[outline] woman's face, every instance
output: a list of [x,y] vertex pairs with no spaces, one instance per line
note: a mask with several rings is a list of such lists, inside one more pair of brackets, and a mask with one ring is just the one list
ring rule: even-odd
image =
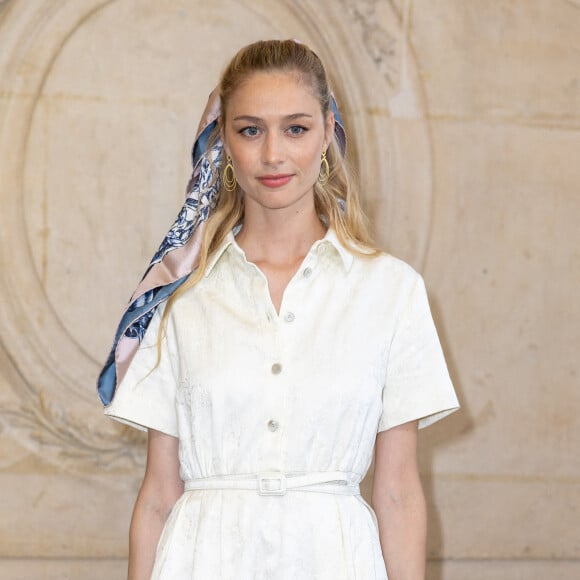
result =
[[254,74],[232,94],[226,108],[225,123],[223,134],[226,152],[231,156],[236,178],[245,196],[246,213],[258,207],[269,210],[276,210],[291,207],[298,209],[313,203],[313,186],[320,172],[321,154],[328,147],[334,128],[334,118],[331,112],[325,119],[318,100],[313,94],[311,89],[296,72],[260,72]]

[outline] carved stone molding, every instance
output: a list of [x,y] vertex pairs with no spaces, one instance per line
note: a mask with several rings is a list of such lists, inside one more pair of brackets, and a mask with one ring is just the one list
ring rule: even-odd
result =
[[[384,7],[386,3],[379,0],[342,0],[351,19],[359,28],[364,45],[372,60],[391,88],[395,88],[399,79],[399,66],[400,62],[399,51],[401,46],[400,27],[396,27],[395,32],[389,30],[379,18],[380,7]],[[401,24],[395,20],[395,25]]]
[[289,0],[273,5],[268,1],[220,0],[209,4],[180,0],[167,5],[148,0],[60,0],[38,3],[12,0],[0,19],[0,172],[5,182],[1,191],[0,302],[0,343],[12,370],[0,377],[0,389],[10,389],[9,403],[1,416],[4,429],[0,436],[16,438],[50,463],[72,470],[127,469],[143,462],[143,436],[103,419],[93,386],[123,303],[176,210],[187,179],[188,148],[199,112],[221,66],[236,48],[259,37],[296,37],[310,44],[328,65],[348,128],[350,153],[358,169],[363,196],[381,243],[420,268],[429,236],[431,183],[429,131],[423,112],[421,88],[399,14],[393,3],[385,0],[335,1]]

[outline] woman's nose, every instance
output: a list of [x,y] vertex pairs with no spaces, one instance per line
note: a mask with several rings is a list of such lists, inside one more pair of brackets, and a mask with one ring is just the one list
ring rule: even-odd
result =
[[263,162],[269,165],[278,165],[283,159],[283,145],[279,137],[271,133],[266,135],[263,144]]

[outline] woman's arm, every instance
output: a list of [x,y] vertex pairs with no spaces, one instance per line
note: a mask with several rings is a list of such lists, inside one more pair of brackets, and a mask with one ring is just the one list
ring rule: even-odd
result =
[[372,494],[372,504],[377,516],[381,545],[389,580],[424,580],[425,574],[426,528],[426,505],[419,474],[416,455],[417,441],[417,420],[378,433],[376,442],[374,478]]
[[130,528],[129,561],[128,580],[150,580],[153,568],[156,548],[164,525],[173,506],[183,492],[183,483],[179,475],[178,439],[154,430],[150,429],[148,435],[147,465],[142,485],[135,504]]

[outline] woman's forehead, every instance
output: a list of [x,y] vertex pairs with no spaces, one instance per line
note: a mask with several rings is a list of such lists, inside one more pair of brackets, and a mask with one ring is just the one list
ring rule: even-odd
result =
[[301,112],[315,112],[320,111],[320,103],[307,76],[295,71],[273,71],[263,72],[259,71],[251,74],[233,91],[226,105],[226,109],[228,116],[246,115],[251,116],[271,115],[284,116],[292,115]]

